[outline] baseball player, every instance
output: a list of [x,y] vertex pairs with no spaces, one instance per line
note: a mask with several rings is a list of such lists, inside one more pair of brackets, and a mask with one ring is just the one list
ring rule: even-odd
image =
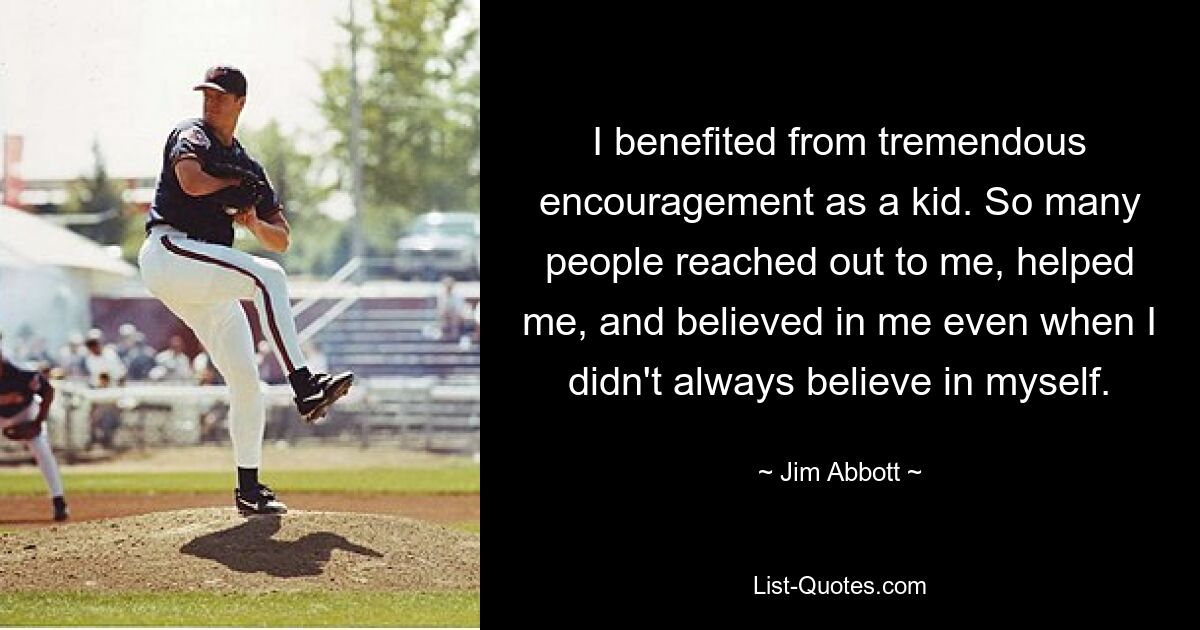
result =
[[0,427],[5,437],[21,442],[34,456],[52,497],[54,521],[63,521],[70,517],[64,494],[63,485],[56,460],[51,449],[48,433],[44,425],[54,398],[54,390],[49,381],[36,372],[19,369],[4,358],[0,349]]
[[248,94],[245,74],[230,65],[210,68],[195,89],[203,92],[203,118],[183,120],[171,132],[165,144],[155,197],[146,223],[147,238],[139,253],[140,274],[148,289],[193,330],[229,386],[231,398],[229,421],[238,479],[234,494],[236,508],[245,515],[285,513],[286,507],[269,488],[258,481],[265,421],[265,410],[251,330],[238,301],[253,298],[261,319],[262,329],[293,389],[299,414],[308,423],[322,418],[330,405],[347,393],[354,379],[349,371],[336,375],[309,372],[298,339],[284,271],[276,262],[232,248],[235,223],[247,229],[268,251],[283,252],[290,247],[290,227],[277,196],[262,166],[248,154],[233,134]]

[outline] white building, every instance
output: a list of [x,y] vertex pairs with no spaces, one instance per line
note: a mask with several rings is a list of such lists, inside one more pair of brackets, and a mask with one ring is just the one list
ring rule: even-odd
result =
[[0,205],[0,330],[6,331],[6,344],[23,329],[45,339],[48,348],[58,348],[72,332],[88,331],[92,324],[90,296],[116,288],[137,275],[137,269],[121,260],[119,254],[75,233],[22,210]]

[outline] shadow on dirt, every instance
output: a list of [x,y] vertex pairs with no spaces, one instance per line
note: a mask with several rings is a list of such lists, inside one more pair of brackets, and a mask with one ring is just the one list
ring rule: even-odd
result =
[[0,519],[0,526],[39,525],[62,525],[67,524],[60,522],[56,523],[49,517],[37,519],[9,518],[5,517]]
[[281,529],[280,516],[256,516],[248,519],[246,523],[221,531],[198,537],[180,548],[181,553],[216,561],[235,571],[246,573],[265,573],[272,576],[285,578],[321,575],[335,548],[379,559],[383,554],[372,549],[351,543],[345,537],[329,532],[308,533],[296,541],[276,541],[271,537]]

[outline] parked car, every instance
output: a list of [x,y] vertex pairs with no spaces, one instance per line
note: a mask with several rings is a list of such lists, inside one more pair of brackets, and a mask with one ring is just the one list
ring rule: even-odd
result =
[[447,275],[462,279],[479,279],[479,214],[470,212],[429,212],[416,218],[397,242],[395,269],[403,277],[414,277],[431,280]]

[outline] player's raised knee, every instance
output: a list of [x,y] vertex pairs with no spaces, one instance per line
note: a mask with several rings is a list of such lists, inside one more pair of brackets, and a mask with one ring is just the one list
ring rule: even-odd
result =
[[256,260],[257,264],[257,271],[262,279],[267,282],[285,282],[287,276],[286,272],[282,266],[276,262],[269,259],[261,258]]
[[277,273],[281,275],[286,275],[285,269],[276,261],[266,258],[256,258],[256,261],[262,269],[270,273]]

